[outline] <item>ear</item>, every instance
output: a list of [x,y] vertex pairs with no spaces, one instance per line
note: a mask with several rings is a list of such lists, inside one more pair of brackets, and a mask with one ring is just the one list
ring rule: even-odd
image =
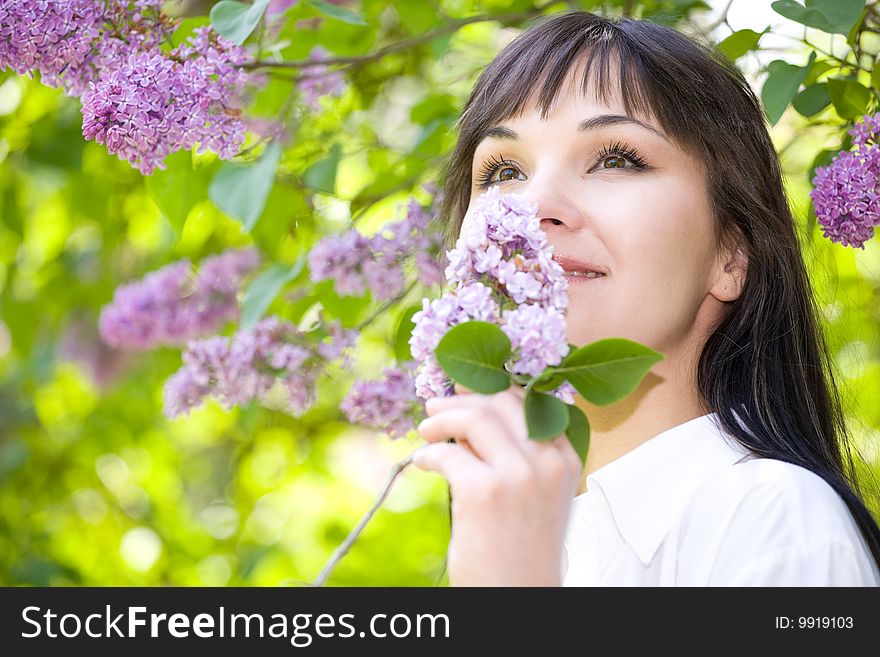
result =
[[740,295],[744,286],[748,265],[748,257],[742,247],[737,245],[731,254],[729,250],[720,254],[718,263],[717,272],[714,283],[708,292],[721,302],[728,302],[736,300]]

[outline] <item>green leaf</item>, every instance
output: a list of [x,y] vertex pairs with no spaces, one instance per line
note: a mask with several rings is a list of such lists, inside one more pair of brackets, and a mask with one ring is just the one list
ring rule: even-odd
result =
[[393,345],[394,349],[395,357],[397,361],[404,361],[412,359],[409,342],[414,326],[412,318],[415,313],[422,309],[422,305],[412,305],[405,309],[401,315],[396,325]]
[[813,179],[815,176],[815,172],[818,167],[823,167],[829,165],[841,150],[840,148],[835,148],[833,149],[827,149],[819,152],[814,159],[807,172],[807,177],[811,185]]
[[313,190],[330,194],[334,193],[337,168],[341,157],[341,146],[338,144],[332,144],[329,156],[313,164],[307,169],[303,175],[303,183]]
[[846,119],[854,119],[864,114],[866,110],[871,97],[870,91],[856,80],[829,78],[828,83],[828,91],[831,101],[840,117]]
[[455,326],[445,333],[434,352],[439,364],[452,380],[463,385],[472,391],[483,394],[492,394],[507,389],[510,384],[510,376],[503,366],[511,352],[511,343],[506,334],[495,324],[479,321],[468,321]]
[[749,29],[743,29],[735,32],[727,37],[718,44],[719,49],[728,57],[732,60],[735,60],[751,50],[757,49],[759,40],[770,28],[765,28],[765,30],[759,33]]
[[145,185],[152,198],[178,235],[181,233],[189,211],[199,202],[207,197],[209,177],[213,167],[193,167],[191,152],[187,150],[174,153],[165,158],[165,170],[156,169],[152,175],[145,177]]
[[811,85],[817,81],[818,77],[832,69],[837,67],[837,64],[827,59],[815,60],[808,72],[804,82],[805,85]]
[[783,16],[808,27],[812,27],[833,34],[842,34],[847,35],[858,20],[864,7],[864,0],[805,0],[805,5],[801,5],[793,0],[779,0],[770,4],[774,11]]
[[247,4],[231,0],[223,0],[213,6],[210,12],[211,25],[216,32],[238,45],[242,44],[258,25],[268,5],[270,0],[254,0],[253,4]]
[[370,305],[371,295],[369,291],[365,292],[362,296],[342,296],[336,292],[332,280],[325,280],[315,286],[316,297],[330,318],[338,318],[344,327],[353,328],[363,316],[364,310]]
[[864,6],[858,17],[849,31],[846,41],[854,50],[856,46],[856,41],[859,36],[864,20],[868,12],[868,8]]
[[297,255],[298,251],[290,252],[291,241],[301,245],[306,241],[311,241],[309,237],[313,233],[314,221],[313,207],[306,199],[306,195],[301,189],[281,179],[277,179],[270,191],[261,216],[250,232],[251,237],[269,261],[286,262]]
[[419,155],[428,156],[437,152],[442,144],[442,138],[448,132],[448,127],[441,119],[433,119],[421,130],[412,147],[412,152]]
[[306,260],[305,255],[301,257],[291,265],[279,263],[274,264],[253,281],[245,292],[242,305],[241,328],[246,330],[252,328],[263,315],[272,302],[286,283],[297,278],[304,268]]
[[789,64],[781,60],[775,60],[767,66],[768,74],[761,91],[761,99],[770,124],[775,125],[782,115],[797,92],[816,56],[816,52],[811,52],[806,66],[801,67]]
[[436,11],[436,7],[427,2],[398,2],[393,5],[403,25],[411,35],[421,35],[429,31],[441,18],[440,13]]
[[430,94],[425,99],[413,106],[410,112],[410,120],[415,123],[422,125],[426,125],[434,119],[440,119],[450,124],[455,123],[456,113],[454,99],[450,95],[444,94]]
[[565,431],[569,421],[569,415],[566,404],[559,399],[549,394],[537,391],[533,389],[527,389],[525,397],[525,406],[526,422],[528,429],[529,438],[540,441],[548,441],[560,435]]
[[320,0],[307,0],[306,4],[318,10],[327,16],[346,23],[357,25],[367,25],[366,20],[360,15],[348,9]]
[[225,164],[212,179],[209,189],[209,196],[212,202],[225,213],[241,222],[246,231],[250,231],[261,216],[274,181],[281,154],[281,147],[277,142],[273,142],[265,150],[261,158],[255,163],[248,166],[230,163]]
[[556,369],[552,367],[549,367],[532,381],[531,387],[536,390],[544,392],[550,391],[555,389],[565,381],[564,375],[558,373]]
[[796,95],[792,103],[794,109],[804,116],[809,118],[817,114],[824,109],[831,103],[831,99],[829,95],[827,83],[823,82],[808,86]]
[[171,49],[187,41],[195,29],[209,24],[209,19],[205,16],[195,16],[182,19],[168,39],[169,43],[165,44]]
[[871,83],[873,88],[875,92],[880,93],[880,65],[876,65],[872,71],[871,76]]
[[609,338],[600,340],[580,348],[567,356],[561,365],[556,367],[557,372],[564,374],[566,379],[575,387],[582,396],[593,404],[602,405],[613,403],[625,397],[632,392],[650,368],[656,363],[663,360],[664,356],[644,345],[622,338]]
[[580,458],[582,463],[585,464],[590,442],[590,425],[587,417],[576,405],[568,405],[569,420],[566,432],[567,437]]

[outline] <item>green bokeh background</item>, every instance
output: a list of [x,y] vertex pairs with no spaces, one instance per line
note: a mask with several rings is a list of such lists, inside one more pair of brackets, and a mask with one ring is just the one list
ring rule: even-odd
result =
[[[317,114],[294,108],[287,125],[292,136],[265,211],[250,235],[202,194],[187,208],[181,226],[164,216],[141,174],[81,137],[80,102],[27,78],[0,72],[0,585],[296,585],[313,580],[331,553],[372,503],[392,466],[418,445],[414,439],[394,440],[344,423],[337,408],[353,377],[341,371],[321,383],[318,406],[300,419],[258,407],[228,411],[213,403],[173,422],[162,417],[162,384],[180,365],[180,350],[161,349],[145,354],[119,354],[101,345],[96,328],[97,315],[118,285],[184,256],[196,261],[228,247],[255,243],[269,260],[289,262],[322,235],[346,228],[354,213],[365,232],[399,217],[400,206],[420,184],[432,180],[454,142],[453,123],[476,75],[514,31],[494,21],[479,21],[351,70],[351,86],[340,99],[326,100]],[[828,126],[810,122],[790,109],[772,131],[783,158],[789,193],[837,362],[860,467],[867,481],[880,470],[880,245],[875,237],[862,252],[823,240],[809,212],[809,169],[818,151],[839,147],[842,123],[827,109]],[[332,585],[435,585],[445,583],[442,567],[449,532],[445,484],[436,476],[407,470],[383,508],[329,580]],[[532,2],[391,3],[368,0],[358,5],[368,27],[327,20],[307,31],[288,24],[288,43],[278,50],[285,59],[303,58],[316,42],[341,55],[362,55],[471,16],[533,12]],[[372,376],[393,359],[394,312],[365,330],[356,353],[357,374]],[[618,13],[624,9],[673,24],[704,15],[699,2],[582,2],[579,7]],[[290,95],[290,82],[277,76],[256,97],[252,113],[270,120],[277,115]],[[309,189],[307,170],[327,157],[336,143],[343,153],[332,179]],[[158,177],[151,184],[167,191],[202,183]],[[197,176],[206,177],[219,165],[209,157],[197,160]],[[272,309],[283,314],[291,302],[282,296]],[[880,518],[876,487],[868,502]],[[204,13],[206,3],[183,8]]]

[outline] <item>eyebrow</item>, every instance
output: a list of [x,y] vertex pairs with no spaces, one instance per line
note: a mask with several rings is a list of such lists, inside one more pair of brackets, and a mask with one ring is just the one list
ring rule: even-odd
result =
[[[581,133],[616,125],[627,124],[636,125],[656,134],[668,142],[666,136],[656,128],[633,117],[615,114],[604,114],[585,119],[578,124],[577,132]],[[489,137],[501,140],[514,141],[519,139],[518,134],[512,129],[501,126],[496,126],[486,130],[479,139],[478,143]]]

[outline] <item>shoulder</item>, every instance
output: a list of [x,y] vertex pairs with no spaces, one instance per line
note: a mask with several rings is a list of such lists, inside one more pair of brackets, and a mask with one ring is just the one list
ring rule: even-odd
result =
[[870,583],[880,586],[880,575],[851,513],[841,497],[822,477],[803,467],[775,459],[753,458],[730,466],[699,487],[686,506],[679,524],[680,549],[685,558],[701,558],[705,570],[700,575],[708,582],[746,584],[753,580],[755,584],[806,585],[822,585]]
[[704,516],[704,512],[710,509],[740,523],[751,523],[772,530],[772,537],[779,540],[803,542],[825,538],[838,537],[854,524],[848,509],[839,494],[819,475],[803,467],[776,459],[754,458],[731,465],[696,490],[686,509],[693,521]]

